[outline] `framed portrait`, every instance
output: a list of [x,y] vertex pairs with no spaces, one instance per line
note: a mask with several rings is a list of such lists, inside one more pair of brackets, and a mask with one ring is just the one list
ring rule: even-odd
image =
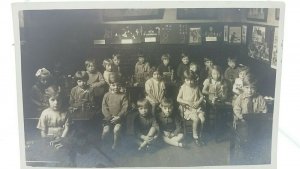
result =
[[270,59],[270,48],[269,46],[270,44],[271,43],[266,40],[266,27],[262,26],[253,26],[252,35],[252,40],[248,47],[249,51],[248,53],[249,57],[253,58],[269,63]]
[[229,43],[234,44],[241,44],[242,36],[242,32],[241,27],[229,27]]
[[197,28],[193,27],[190,27],[189,30],[189,43],[192,44],[201,44],[202,42],[201,27],[195,27]]
[[[263,5],[268,9],[277,7],[284,13],[284,3],[238,2],[166,2],[158,3],[146,1],[140,4],[133,2],[113,2],[49,3],[13,3],[13,15],[15,39],[18,105],[18,116],[19,128],[21,169],[38,168],[126,168],[135,167],[146,168],[150,167],[211,168],[222,169],[226,168],[275,169],[276,162],[279,102],[281,63],[276,61],[281,59],[283,31],[283,18],[275,23],[266,21],[263,25],[240,19],[248,17],[239,9]],[[249,84],[256,83],[257,92],[241,93],[240,80],[235,94],[228,84],[235,83],[240,64],[250,67]],[[239,93],[236,104],[232,104],[232,95]],[[274,69],[259,61],[269,61]],[[274,35],[267,33],[275,27]],[[200,18],[215,18],[214,21]],[[223,79],[217,74],[226,74]],[[245,44],[247,40],[248,46],[234,44]],[[165,13],[160,17],[160,11]]]
[[268,10],[269,9],[263,8],[251,8],[249,9],[248,10],[247,14],[247,18],[248,20],[259,21],[265,21],[267,20]]

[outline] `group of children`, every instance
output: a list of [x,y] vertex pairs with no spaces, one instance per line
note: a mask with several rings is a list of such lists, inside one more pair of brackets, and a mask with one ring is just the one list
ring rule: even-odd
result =
[[[228,58],[228,67],[223,75],[219,66],[214,65],[210,58],[204,58],[204,67],[200,70],[198,65],[194,62],[190,63],[189,56],[182,52],[180,65],[177,67],[176,76],[177,81],[180,86],[178,90],[176,101],[172,98],[166,98],[165,93],[169,83],[174,82],[174,70],[170,65],[170,54],[165,54],[161,56],[162,63],[156,68],[150,68],[143,55],[138,55],[138,61],[135,66],[135,81],[134,86],[138,85],[142,85],[146,94],[145,98],[139,99],[136,104],[137,114],[133,121],[134,131],[138,143],[137,150],[147,149],[159,139],[161,139],[166,143],[175,146],[184,147],[184,129],[185,121],[192,121],[192,137],[196,145],[203,145],[202,133],[206,119],[212,114],[218,116],[223,113],[221,108],[226,104],[231,103],[233,110],[233,125],[236,129],[239,124],[244,122],[243,114],[252,113],[267,113],[267,107],[264,98],[256,92],[256,81],[251,74],[248,67],[244,66],[237,66],[235,58]],[[122,73],[120,67],[120,54],[114,54],[111,59],[106,59],[102,62],[105,69],[103,74],[98,71],[95,59],[88,59],[85,63],[86,71],[76,71],[74,78],[77,85],[73,87],[69,95],[69,104],[68,109],[63,109],[63,99],[62,95],[64,91],[63,87],[53,84],[49,84],[51,73],[45,68],[39,69],[36,74],[38,81],[32,88],[32,101],[35,106],[37,111],[41,113],[37,128],[41,130],[41,136],[56,140],[66,137],[73,120],[87,120],[87,122],[100,112],[103,116],[103,128],[101,134],[103,140],[112,129],[114,138],[112,149],[114,149],[118,146],[122,129],[124,127],[128,110],[130,100],[127,99],[126,88],[122,82]],[[63,145],[57,144],[60,148]]]

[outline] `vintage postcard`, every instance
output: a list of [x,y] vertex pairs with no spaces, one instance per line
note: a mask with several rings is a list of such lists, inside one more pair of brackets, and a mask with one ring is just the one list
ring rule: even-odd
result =
[[280,2],[178,2],[124,2],[65,2],[41,3],[33,2],[12,4],[14,25],[18,92],[18,110],[22,168],[106,168],[151,167],[244,168],[276,169],[276,156],[281,66],[283,34],[284,4]]

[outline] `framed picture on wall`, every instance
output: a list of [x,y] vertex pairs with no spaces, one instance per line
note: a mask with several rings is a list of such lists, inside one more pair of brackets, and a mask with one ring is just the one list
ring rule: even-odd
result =
[[249,57],[256,59],[261,60],[267,63],[269,63],[270,60],[269,43],[271,43],[266,40],[266,27],[262,26],[253,26],[252,34],[252,38],[250,43],[248,47],[248,53]]
[[159,25],[156,25],[149,24],[145,25],[142,25],[143,42],[147,42],[145,43],[152,42],[159,42],[160,33],[160,29],[161,29]]
[[228,42],[228,25],[224,25],[224,42]]
[[275,27],[274,34],[273,45],[272,52],[271,63],[271,67],[275,69],[277,68],[277,64],[278,48],[278,44],[279,46],[278,41],[278,27]]
[[246,44],[247,40],[247,25],[242,25],[242,44]]
[[248,8],[247,14],[247,18],[248,20],[259,21],[267,21],[268,9],[264,8],[250,8],[249,10]]
[[192,44],[201,44],[202,42],[201,27],[190,27],[189,30],[189,43]]
[[216,30],[216,26],[209,25],[206,29],[205,34],[204,33],[205,40],[206,42],[210,42],[219,41],[221,37],[221,33],[222,34],[219,30]]
[[234,44],[240,44],[241,42],[241,36],[242,30],[241,32],[241,28],[240,26],[238,27],[229,27],[229,43]]

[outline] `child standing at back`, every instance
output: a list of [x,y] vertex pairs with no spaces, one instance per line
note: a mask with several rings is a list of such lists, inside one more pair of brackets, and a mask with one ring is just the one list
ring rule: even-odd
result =
[[163,99],[160,105],[160,108],[161,110],[158,115],[158,118],[157,118],[160,129],[160,130],[162,133],[162,137],[165,143],[175,146],[181,147],[185,147],[184,146],[182,142],[184,135],[183,137],[182,126],[182,121],[181,121],[179,116],[178,116],[177,112],[174,111],[174,104],[172,100],[170,99],[165,99],[167,98]]
[[135,78],[135,82],[134,86],[143,85],[144,85],[145,81],[148,79],[150,72],[150,66],[148,62],[145,62],[145,59],[144,55],[140,54],[138,56],[138,61],[135,66],[135,75],[134,73]]
[[179,80],[180,84],[184,82],[185,77],[184,76],[184,72],[187,70],[189,70],[189,56],[184,53],[182,53],[181,56],[181,60],[182,62],[178,65],[177,70],[177,79]]
[[162,62],[158,67],[158,69],[161,73],[162,71],[164,81],[167,83],[171,83],[174,79],[173,80],[174,76],[173,78],[174,71],[170,65],[169,66],[170,60],[170,56],[167,52],[167,54],[163,54],[161,58]]
[[211,76],[211,73],[214,66],[214,63],[211,57],[205,57],[204,60],[204,67],[201,71],[201,79],[200,81],[204,82],[203,81]]
[[195,75],[195,80],[196,78],[195,82],[197,86],[198,85],[202,86],[203,81],[202,83],[201,80],[201,79],[200,75],[201,77],[199,67],[195,62],[191,62],[190,65],[189,70],[193,72]]
[[151,113],[151,106],[150,102],[146,99],[141,99],[137,101],[138,113],[134,120],[134,132],[137,138],[138,146],[138,150],[142,150],[146,148],[147,151],[150,147],[156,139],[157,141],[159,131],[159,127],[155,118]]
[[97,69],[96,59],[90,58],[85,61],[86,71],[89,77],[87,82],[88,83],[86,84],[90,86],[94,96],[95,105],[97,105],[100,103],[101,103],[104,93],[105,95],[106,88],[106,84],[102,75]]
[[162,73],[157,69],[156,68],[152,74],[153,75],[152,78],[148,79],[145,84],[146,99],[151,103],[152,109],[152,115],[156,116],[155,115],[155,112],[159,104],[163,98],[165,94],[165,88],[166,90],[165,84],[162,80]]
[[120,58],[120,54],[116,53],[118,54],[113,54],[112,57],[112,63],[113,61],[112,70],[114,72],[118,72],[121,76],[120,61],[121,61]]
[[104,116],[103,130],[101,138],[104,139],[111,129],[112,128],[113,128],[114,140],[112,147],[113,150],[117,147],[120,135],[121,130],[125,116],[127,112],[128,105],[128,101],[126,96],[125,94],[120,92],[120,85],[119,76],[116,74],[112,74],[109,78],[109,88],[110,86],[109,92],[106,93],[103,98],[102,107],[102,112]]
[[36,72],[35,76],[37,79],[36,83],[33,87],[32,85],[31,94],[31,99],[33,110],[32,110],[35,114],[34,116],[38,115],[39,116],[42,111],[47,108],[47,101],[44,100],[45,94],[45,89],[49,86],[49,82],[51,77],[51,73],[45,68],[41,68]]
[[[179,108],[184,119],[193,121],[192,129],[194,142],[197,145],[204,143],[201,139],[202,132],[205,120],[205,114],[203,110],[202,109],[201,105],[204,101],[204,98],[199,87],[200,86],[195,85],[195,77],[194,73],[188,70],[184,72],[184,74],[185,80],[183,85],[181,86],[177,97],[177,101],[180,105]],[[199,133],[198,127],[199,123],[201,124],[201,129]]]
[[103,66],[105,70],[104,71],[103,76],[106,83],[109,84],[109,76],[112,74],[114,74],[113,69],[113,63],[111,59],[107,59],[103,60]]
[[228,67],[225,71],[224,73],[224,77],[230,84],[228,85],[233,86],[235,79],[238,78],[238,67],[236,65],[236,58],[232,57],[228,57],[227,61],[228,65]]

